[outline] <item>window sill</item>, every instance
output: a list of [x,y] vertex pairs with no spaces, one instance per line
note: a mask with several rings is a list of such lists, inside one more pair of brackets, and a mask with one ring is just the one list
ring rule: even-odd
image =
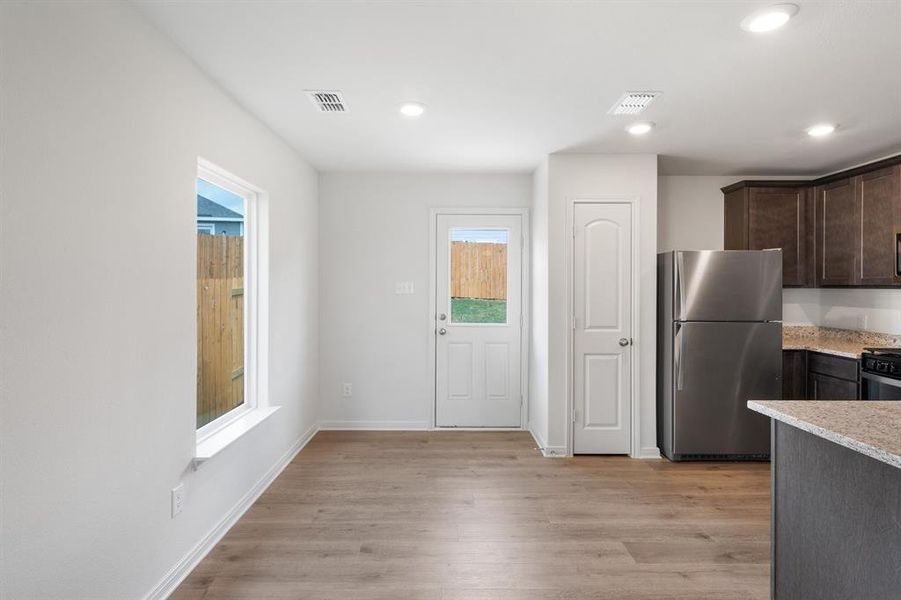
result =
[[193,462],[195,468],[213,457],[277,411],[280,407],[276,406],[252,409],[226,426],[198,442]]

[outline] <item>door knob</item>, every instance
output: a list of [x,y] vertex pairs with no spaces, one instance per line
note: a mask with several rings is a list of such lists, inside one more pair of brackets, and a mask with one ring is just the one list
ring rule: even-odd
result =
[[619,345],[623,347],[630,345],[631,341],[629,338],[620,338],[619,341]]
[[438,334],[440,335],[444,335],[448,332],[447,331],[445,328],[441,328],[438,330]]
[[447,317],[445,313],[441,313],[439,316],[439,320],[443,321],[446,320]]

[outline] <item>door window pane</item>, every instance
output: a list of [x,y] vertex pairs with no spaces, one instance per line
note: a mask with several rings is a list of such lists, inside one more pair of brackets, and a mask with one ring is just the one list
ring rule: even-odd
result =
[[243,231],[245,208],[245,199],[202,179],[197,179],[197,186],[197,344],[197,429],[244,404],[244,242]]
[[507,229],[474,229],[452,228],[450,232],[451,259],[450,278],[450,311],[452,323],[507,323],[507,255],[508,233]]

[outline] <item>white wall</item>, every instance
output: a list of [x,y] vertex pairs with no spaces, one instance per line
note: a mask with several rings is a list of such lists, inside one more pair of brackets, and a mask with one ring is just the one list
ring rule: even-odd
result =
[[566,408],[569,378],[566,360],[569,323],[571,309],[567,298],[565,253],[571,242],[571,224],[566,221],[567,204],[574,198],[607,197],[634,197],[638,199],[639,246],[640,296],[638,300],[638,330],[635,345],[640,371],[640,385],[634,393],[641,410],[639,445],[639,455],[656,456],[656,426],[655,371],[656,349],[656,266],[657,226],[657,155],[554,154],[549,157],[548,280],[549,303],[548,308],[549,331],[548,342],[549,369],[548,446],[558,452],[565,448],[571,432],[570,421]]
[[548,371],[549,364],[548,347],[548,319],[549,315],[548,300],[548,251],[549,182],[548,177],[548,160],[544,159],[533,174],[532,185],[531,228],[531,326],[529,398],[529,427],[540,447],[546,447],[548,436],[548,412],[549,408]]
[[[526,174],[441,174],[323,173],[320,178],[320,244],[321,368],[320,372],[321,420],[322,427],[428,428],[433,394],[428,365],[429,345],[435,323],[429,315],[429,210],[434,207],[529,207],[531,192],[531,177]],[[413,281],[415,294],[395,295],[395,282]],[[341,382],[353,383],[353,398],[341,397]]]
[[[315,172],[272,133],[229,99],[126,3],[61,3],[0,4],[0,220],[0,302],[0,404],[2,507],[0,514],[0,595],[4,598],[86,598],[131,599],[143,597],[202,539],[317,421],[317,181]],[[196,472],[189,470],[194,451],[195,372],[194,181],[199,154],[270,192],[271,320],[271,400],[283,409]],[[187,489],[183,514],[170,519],[170,490],[182,480]]]
[[740,180],[742,177],[726,176],[659,176],[658,181],[658,252],[672,250],[719,250],[723,248],[723,225],[724,213],[722,187]]
[[784,320],[785,324],[810,324],[847,329],[858,329],[893,334],[901,334],[901,289],[824,289],[786,289],[783,294]]
[[[659,177],[659,202],[658,251],[677,250],[723,249],[723,202],[722,187],[744,179],[805,179],[785,176],[663,176]],[[787,289],[783,290],[783,316],[785,324],[810,324],[851,329],[863,329],[886,333],[901,333],[901,290],[875,289]]]
[[741,180],[765,179],[769,180],[790,179],[807,179],[803,177],[777,176],[754,176],[735,175],[731,176],[659,176],[658,181],[659,198],[658,211],[658,251],[663,252],[671,250],[722,250],[724,243],[723,235],[724,227],[724,203],[721,188]]
[[803,289],[783,288],[783,323],[787,325],[810,325],[819,324],[820,320],[821,309],[819,304],[820,298],[819,289]]

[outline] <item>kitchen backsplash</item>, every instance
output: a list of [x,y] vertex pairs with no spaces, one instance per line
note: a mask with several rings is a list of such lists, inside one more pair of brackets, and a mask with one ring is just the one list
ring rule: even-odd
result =
[[795,289],[789,288],[783,290],[783,322],[789,325],[816,325],[836,328],[862,330],[893,334],[901,334],[901,289]]

